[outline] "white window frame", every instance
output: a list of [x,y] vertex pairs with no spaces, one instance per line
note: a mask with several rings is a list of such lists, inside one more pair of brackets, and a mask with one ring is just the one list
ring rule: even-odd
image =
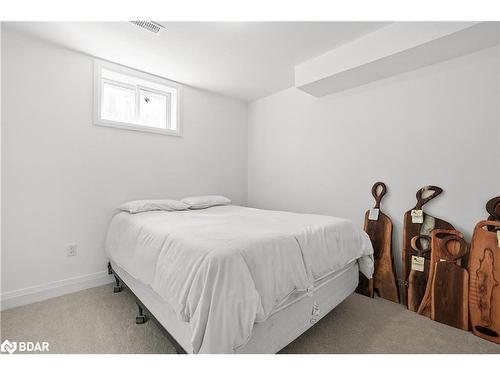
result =
[[[178,83],[150,74],[120,65],[96,59],[94,59],[94,92],[93,115],[93,124],[97,126],[102,126],[128,130],[166,135],[175,136],[182,136],[182,120],[181,116],[182,108],[182,86]],[[110,82],[111,84],[128,88],[134,88],[136,92],[136,111],[140,111],[138,103],[140,89],[152,92],[170,96],[171,102],[167,110],[167,126],[172,119],[173,103],[176,107],[175,112],[176,129],[165,129],[137,124],[109,120],[101,118],[101,104],[102,86],[104,81]],[[148,87],[144,84],[138,85],[132,85],[124,82],[120,82],[110,79],[101,77],[102,68],[122,74],[148,81],[168,87],[172,91],[161,91],[154,87]],[[136,112],[137,117],[139,112]]]

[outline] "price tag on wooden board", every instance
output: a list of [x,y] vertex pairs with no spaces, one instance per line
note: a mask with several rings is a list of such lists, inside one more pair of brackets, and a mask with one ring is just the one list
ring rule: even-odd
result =
[[420,223],[420,224],[424,222],[424,219],[423,210],[419,209],[421,210],[413,209],[415,210],[411,210],[412,223]]
[[381,211],[377,208],[374,208],[369,210],[369,214],[368,219],[373,221],[377,221],[379,217],[379,213]]
[[423,272],[424,270],[425,263],[425,259],[424,257],[416,256],[412,256],[411,269],[417,271]]

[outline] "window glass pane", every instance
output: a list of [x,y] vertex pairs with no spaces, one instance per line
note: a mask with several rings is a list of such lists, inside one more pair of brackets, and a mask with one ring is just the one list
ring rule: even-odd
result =
[[105,82],[103,84],[101,110],[101,115],[102,119],[107,120],[130,123],[135,123],[135,90],[115,85],[111,83]]
[[146,126],[162,128],[167,130],[167,122],[168,104],[170,101],[170,95],[151,92],[146,90],[140,90],[139,105],[139,122]]

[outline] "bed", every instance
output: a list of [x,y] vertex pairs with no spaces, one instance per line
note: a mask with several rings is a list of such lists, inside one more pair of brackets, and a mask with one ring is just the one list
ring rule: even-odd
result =
[[114,216],[109,226],[105,247],[112,271],[119,282],[125,283],[139,301],[139,306],[146,309],[161,325],[180,352],[195,353],[276,353],[294,340],[351,294],[358,284],[358,271],[371,278],[373,271],[373,250],[368,236],[348,220],[327,216],[264,210],[231,205],[225,205],[196,210],[172,211],[155,211],[132,214],[123,211]]

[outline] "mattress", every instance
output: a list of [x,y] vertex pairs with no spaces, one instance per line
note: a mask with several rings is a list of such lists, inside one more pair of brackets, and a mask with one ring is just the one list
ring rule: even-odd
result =
[[[277,353],[319,321],[353,292],[357,286],[359,269],[357,262],[351,262],[344,268],[317,283],[310,293],[301,295],[284,306],[263,322],[254,324],[251,336],[248,342],[233,351],[237,354],[268,354]],[[191,330],[189,324],[178,319],[174,310],[169,304],[148,286],[133,277],[111,260],[112,268],[154,316],[158,321],[187,353],[194,353],[191,341]]]
[[111,221],[106,240],[106,252],[112,261],[136,280],[149,287],[174,310],[178,320],[188,323],[191,331],[191,345],[194,353],[232,353],[249,342],[255,324],[264,322],[277,312],[304,296],[311,294],[316,284],[327,279],[355,261],[362,273],[371,278],[373,270],[373,250],[368,236],[348,220],[326,216],[262,210],[236,206],[219,206],[206,209],[170,212],[160,211],[131,214],[123,212],[117,214]]

